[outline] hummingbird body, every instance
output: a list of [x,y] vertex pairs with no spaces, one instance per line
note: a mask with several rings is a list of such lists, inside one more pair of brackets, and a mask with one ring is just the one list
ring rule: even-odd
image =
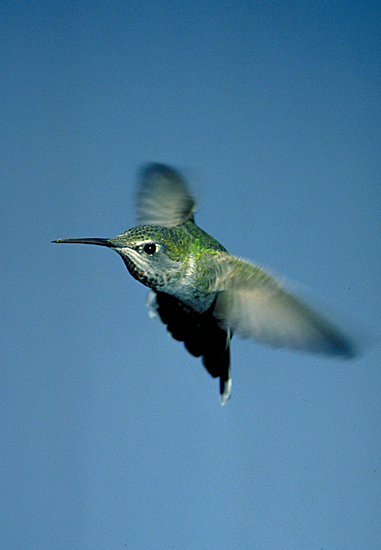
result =
[[222,405],[231,395],[230,343],[234,331],[243,338],[251,338],[274,347],[286,347],[297,350],[349,358],[355,355],[352,344],[331,322],[284,288],[282,284],[261,268],[231,255],[221,244],[195,224],[193,214],[195,202],[181,176],[171,168],[158,164],[150,164],[142,171],[136,199],[138,225],[112,239],[60,239],[54,242],[93,244],[110,247],[121,256],[130,274],[137,280],[151,289],[147,301],[153,316],[159,316],[174,338],[183,342],[188,351],[196,357],[201,356],[204,365],[211,375],[220,379],[220,390]]

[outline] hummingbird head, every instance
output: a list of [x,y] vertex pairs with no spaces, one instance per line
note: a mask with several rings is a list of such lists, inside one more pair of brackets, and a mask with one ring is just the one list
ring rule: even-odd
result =
[[163,227],[159,226],[144,225],[135,227],[109,241],[114,249],[122,258],[128,270],[133,277],[145,285],[155,290],[169,289],[180,281],[183,267],[187,257],[187,250],[189,245],[187,236],[176,228]]
[[184,265],[188,259],[189,241],[189,236],[178,227],[166,227],[150,225],[142,225],[133,228],[112,239],[87,238],[81,239],[60,239],[53,242],[91,244],[105,246],[113,249],[121,256],[130,274],[141,283],[155,290],[161,290],[165,288],[167,292],[180,286]]

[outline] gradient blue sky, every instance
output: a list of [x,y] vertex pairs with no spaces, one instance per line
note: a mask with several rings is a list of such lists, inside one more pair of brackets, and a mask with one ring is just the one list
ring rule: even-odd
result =
[[7,549],[198,549],[367,550],[381,548],[380,449],[380,345],[375,345],[356,362],[341,362],[270,349],[233,339],[233,395],[225,407],[219,405],[218,384],[158,323],[150,322],[145,304],[146,289],[130,277],[118,256],[103,248],[53,245],[50,240],[62,237],[112,237],[134,225],[133,194],[137,169],[145,161],[166,162],[186,172],[201,203],[196,221],[234,254],[257,261],[304,284],[328,303],[363,319],[372,338],[380,331],[380,6],[375,2],[178,1],[74,2],[15,1],[0,3],[1,144],[0,153],[2,247],[1,264],[2,365],[1,369],[0,546]]

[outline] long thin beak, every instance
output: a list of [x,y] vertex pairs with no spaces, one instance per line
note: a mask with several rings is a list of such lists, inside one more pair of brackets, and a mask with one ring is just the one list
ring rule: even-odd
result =
[[54,243],[67,243],[88,244],[97,245],[115,248],[115,244],[112,244],[108,239],[96,238],[81,238],[77,239],[60,239],[52,241]]

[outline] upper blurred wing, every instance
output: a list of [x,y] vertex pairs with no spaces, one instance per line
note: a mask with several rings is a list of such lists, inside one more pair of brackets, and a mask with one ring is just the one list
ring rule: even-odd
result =
[[189,192],[185,182],[177,172],[169,167],[161,164],[152,163],[142,169],[139,179],[136,200],[137,221],[138,225],[151,225],[174,226],[181,224],[189,220],[193,220],[193,212],[195,208],[195,201]]
[[350,340],[326,318],[284,288],[281,283],[260,268],[227,254],[220,254],[218,259],[216,289],[220,291],[217,300],[214,314],[225,328],[229,328],[243,338],[252,338],[259,342],[276,347],[284,347],[307,352],[341,356],[348,358],[354,357],[356,353]]

